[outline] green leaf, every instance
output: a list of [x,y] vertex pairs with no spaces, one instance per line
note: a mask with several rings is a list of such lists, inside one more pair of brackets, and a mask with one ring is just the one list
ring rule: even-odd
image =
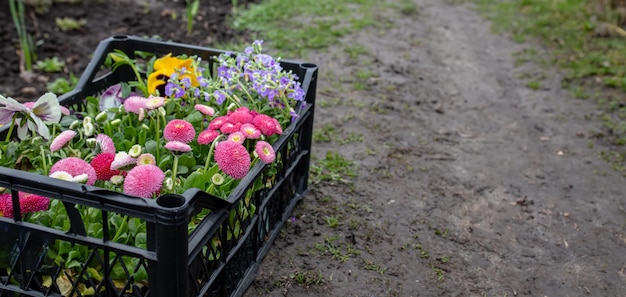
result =
[[[185,166],[189,168],[191,168],[195,166],[196,164],[196,159],[192,156],[190,154],[186,154],[179,157],[179,161],[178,162],[179,166]],[[182,173],[179,168],[178,172],[182,174]]]
[[143,249],[147,248],[147,236],[145,232],[141,232],[143,233],[137,233],[135,237],[135,246],[139,248],[143,248]]
[[146,140],[145,146],[146,152],[151,154],[154,155],[156,154],[157,144],[157,142],[153,140],[148,140],[147,142]]
[[185,175],[189,172],[189,168],[188,167],[183,165],[182,167],[179,163],[179,165],[177,169],[177,175]]
[[205,175],[200,171],[194,171],[189,175],[185,181],[184,186],[185,189],[194,188],[205,189],[208,182],[210,182],[210,179],[207,179]]
[[71,260],[65,264],[65,268],[69,269],[79,267],[83,266],[82,265],[82,263],[76,260]]

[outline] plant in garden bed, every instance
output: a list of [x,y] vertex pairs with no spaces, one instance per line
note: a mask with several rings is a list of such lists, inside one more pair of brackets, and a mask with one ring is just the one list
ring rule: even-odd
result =
[[[261,163],[269,166],[263,179],[256,179],[244,199],[235,206],[229,218],[228,239],[236,238],[242,234],[244,221],[255,213],[256,207],[251,201],[253,192],[272,186],[272,169],[281,165],[272,145],[290,123],[298,118],[298,109],[304,107],[304,92],[294,74],[283,70],[277,59],[262,53],[262,41],[256,41],[241,53],[225,53],[215,58],[217,68],[212,73],[207,61],[195,56],[152,56],[146,60],[132,59],[121,51],[110,52],[108,64],[114,70],[119,67],[131,67],[137,79],[111,86],[100,94],[86,98],[82,105],[68,108],[59,105],[54,94],[48,93],[35,102],[22,104],[10,98],[0,97],[0,124],[7,125],[9,130],[5,139],[0,142],[0,165],[33,172],[67,181],[93,185],[129,195],[131,199],[152,199],[164,194],[180,194],[191,188],[197,188],[218,197],[226,198],[255,165]],[[70,229],[65,207],[60,201],[23,193],[19,198],[23,220],[65,231]],[[107,230],[113,241],[142,248],[146,246],[146,224],[137,218],[109,214]],[[48,255],[54,264],[70,271],[75,267],[87,267],[92,278],[101,273],[86,260],[91,256],[86,248],[58,241],[47,246]],[[88,236],[102,238],[102,210],[84,206],[78,206]],[[113,265],[112,278],[126,279],[125,267],[141,267],[133,273],[134,281],[146,281],[147,274],[138,259],[123,258]],[[14,213],[10,191],[5,190],[0,197],[0,214],[10,218]],[[208,209],[191,219],[190,232]],[[44,279],[44,285],[53,281]],[[57,284],[66,280],[56,279]]]

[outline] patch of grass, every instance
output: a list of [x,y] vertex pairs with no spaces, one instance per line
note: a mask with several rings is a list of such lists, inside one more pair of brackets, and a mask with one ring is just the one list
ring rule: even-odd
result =
[[353,162],[344,158],[342,155],[337,152],[328,151],[324,159],[318,160],[313,160],[311,167],[311,179],[314,184],[324,181],[334,183],[350,183],[350,179],[356,176],[356,172],[353,166]]
[[377,272],[381,274],[382,274],[388,269],[379,264],[377,264],[372,261],[368,260],[364,260],[364,265],[366,270],[369,270]]
[[390,5],[389,4],[373,0],[291,0],[288,4],[281,0],[267,0],[250,6],[245,10],[238,11],[232,21],[232,27],[236,29],[252,31],[257,38],[266,40],[271,42],[272,47],[276,49],[277,55],[285,57],[304,56],[310,50],[323,50],[336,43],[340,37],[367,27],[377,25],[371,11]]
[[528,82],[527,82],[526,86],[530,89],[535,90],[537,90],[541,88],[542,86],[541,82],[537,80],[532,80]]
[[[621,112],[621,106],[626,105],[626,63],[626,35],[621,28],[624,24],[623,16],[606,5],[606,1],[570,0],[551,1],[537,0],[509,1],[489,0],[472,0],[477,3],[481,13],[493,22],[494,31],[510,34],[514,40],[531,42],[547,49],[547,55],[538,55],[532,51],[523,52],[516,55],[516,65],[531,60],[553,67],[557,66],[565,71],[564,83],[572,95],[577,98],[607,98],[607,96],[590,96],[591,90],[614,95],[603,101],[598,101],[598,108],[608,114],[602,121],[609,133],[610,141],[618,145],[626,144],[626,128],[626,112]],[[532,89],[541,87],[540,83],[531,80],[527,86]],[[611,164],[615,167],[621,167],[614,160]]]
[[364,69],[359,69],[354,74],[355,80],[353,84],[353,88],[356,90],[366,90],[368,87],[368,81],[371,79],[379,76],[378,73]]
[[330,228],[336,228],[340,226],[341,224],[340,220],[337,217],[333,216],[327,216],[323,219]]
[[293,280],[299,285],[306,288],[310,288],[313,285],[318,285],[322,284],[326,282],[323,276],[321,271],[316,272],[309,270],[305,270],[301,271],[296,271],[288,276]]
[[369,51],[364,47],[360,45],[353,45],[351,46],[347,46],[344,50],[344,51],[348,56],[351,60],[357,60],[360,56],[369,54]]
[[335,235],[331,236],[324,236],[324,243],[315,243],[314,246],[315,249],[320,252],[324,255],[329,255],[333,258],[343,263],[347,262],[352,256],[359,255],[361,252],[353,248],[351,244],[342,244],[337,242],[338,237]]
[[319,128],[314,130],[313,135],[313,140],[320,143],[325,142],[330,142],[334,139],[338,138],[336,129],[336,125],[335,125],[331,123],[328,123],[323,126]]

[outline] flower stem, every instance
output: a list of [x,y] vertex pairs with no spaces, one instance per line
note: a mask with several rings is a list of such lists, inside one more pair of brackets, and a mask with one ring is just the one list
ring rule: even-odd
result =
[[9,142],[10,140],[11,135],[15,125],[17,115],[14,115],[8,132],[5,139],[5,142]]
[[46,160],[46,156],[44,152],[43,146],[41,147],[40,148],[40,152],[42,161],[42,165],[44,173],[47,177],[48,173],[47,163]]
[[207,155],[207,157],[205,163],[205,168],[204,173],[208,172],[209,168],[209,164],[211,160],[214,149],[217,144],[221,139],[223,135],[221,135],[215,138],[210,147],[209,152]]
[[175,154],[174,153],[174,158],[172,170],[172,177],[171,177],[174,184],[174,187],[176,187],[177,179],[176,174],[177,176],[177,169],[179,156]]

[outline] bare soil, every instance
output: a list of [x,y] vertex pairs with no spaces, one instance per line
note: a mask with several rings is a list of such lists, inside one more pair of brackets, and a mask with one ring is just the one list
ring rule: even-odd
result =
[[[597,112],[594,103],[571,98],[561,87],[559,71],[531,64],[516,66],[513,53],[533,45],[519,44],[490,32],[490,23],[481,18],[470,4],[451,4],[442,0],[413,0],[418,7],[416,15],[384,10],[374,12],[379,25],[348,36],[332,47],[300,58],[320,65],[315,121],[316,131],[336,137],[315,137],[313,167],[321,166],[329,152],[343,155],[358,176],[322,182],[313,171],[310,189],[264,260],[247,296],[626,296],[626,180],[597,155],[608,148],[593,136],[603,129],[596,119]],[[99,40],[120,32],[138,35],[158,35],[188,43],[205,44],[207,36],[225,41],[234,35],[207,10],[201,38],[186,39],[182,20],[144,27],[142,10],[116,1],[104,1],[105,9],[82,8],[89,25],[82,31],[63,35],[51,29],[45,53],[74,61],[70,66],[78,74]],[[0,92],[21,97],[25,84],[16,79],[15,40],[9,25],[1,28]],[[519,76],[539,72],[546,78],[538,90],[528,89]],[[40,30],[53,28],[55,8],[48,15],[37,17]],[[210,6],[226,15],[230,1],[212,1]],[[368,51],[355,59],[345,49],[356,45]],[[151,9],[157,19],[163,10]],[[0,8],[0,20],[8,15]]]

